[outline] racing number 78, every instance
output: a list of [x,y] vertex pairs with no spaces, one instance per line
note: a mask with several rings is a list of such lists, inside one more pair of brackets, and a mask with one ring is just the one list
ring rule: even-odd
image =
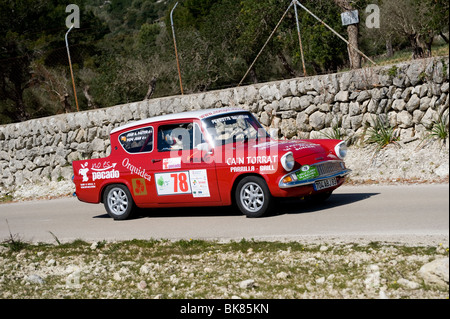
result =
[[[180,172],[182,173],[175,173],[170,175],[174,180],[174,193],[183,192],[187,192],[189,191],[189,187],[187,175],[185,172]],[[179,191],[178,189],[179,187]]]

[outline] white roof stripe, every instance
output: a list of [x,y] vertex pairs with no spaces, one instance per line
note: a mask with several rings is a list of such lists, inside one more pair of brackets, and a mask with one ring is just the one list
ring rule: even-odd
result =
[[216,108],[212,109],[205,109],[178,113],[163,115],[145,119],[132,122],[116,128],[112,130],[110,134],[111,134],[137,126],[148,124],[151,124],[157,122],[171,120],[177,120],[190,118],[199,119],[201,120],[214,115],[232,112],[232,113],[236,112],[245,111],[245,110],[237,108]]

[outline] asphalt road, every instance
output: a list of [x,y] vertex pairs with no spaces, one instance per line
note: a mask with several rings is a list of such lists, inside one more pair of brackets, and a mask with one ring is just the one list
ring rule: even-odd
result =
[[56,243],[53,234],[62,242],[69,242],[78,239],[89,241],[145,239],[167,239],[171,240],[186,239],[242,240],[242,238],[260,240],[294,240],[373,241],[379,241],[413,243],[424,243],[448,241],[449,235],[449,185],[376,186],[344,186],[335,191],[327,202],[319,205],[311,205],[298,200],[281,201],[274,213],[267,217],[256,219],[249,219],[229,207],[145,210],[134,219],[125,221],[115,221],[106,214],[103,206],[83,203],[73,198],[0,204],[0,241],[6,240],[12,235],[24,241]]

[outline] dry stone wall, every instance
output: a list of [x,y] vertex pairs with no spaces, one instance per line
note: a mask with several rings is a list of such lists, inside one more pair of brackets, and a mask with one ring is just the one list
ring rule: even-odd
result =
[[341,73],[293,79],[195,94],[154,99],[83,112],[65,114],[8,125],[0,126],[0,188],[7,189],[29,182],[36,183],[72,178],[71,164],[74,160],[107,156],[110,150],[109,132],[114,128],[129,122],[159,115],[201,109],[230,106],[246,109],[254,113],[265,127],[278,130],[279,138],[320,138],[334,127],[338,127],[347,138],[354,142],[361,139],[368,127],[373,127],[378,116],[397,129],[400,138],[404,140],[423,136],[442,114],[448,114],[449,102],[449,57],[436,57],[381,67],[366,68]]

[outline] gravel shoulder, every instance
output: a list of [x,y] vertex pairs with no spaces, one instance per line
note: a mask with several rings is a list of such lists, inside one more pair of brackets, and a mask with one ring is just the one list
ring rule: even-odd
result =
[[101,242],[87,243],[79,241],[70,244],[48,245],[29,245],[9,242],[0,246],[0,298],[16,299],[21,298],[93,298],[198,299],[410,299],[448,299],[448,245],[442,243],[436,246],[415,247],[382,244],[375,242],[364,244],[337,243],[333,244],[305,244],[297,242],[232,241],[227,243],[197,240],[165,241],[144,241],[135,240],[122,242]]

